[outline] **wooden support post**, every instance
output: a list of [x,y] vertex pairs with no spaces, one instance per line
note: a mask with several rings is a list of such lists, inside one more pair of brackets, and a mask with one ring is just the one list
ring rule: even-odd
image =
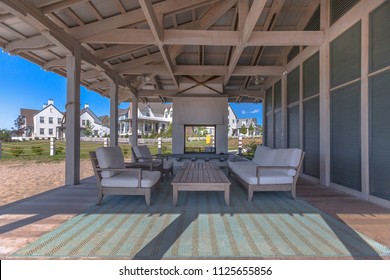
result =
[[2,141],[0,141],[0,159],[2,159]]
[[136,97],[133,97],[131,102],[131,106],[132,116],[131,115],[132,123],[132,129],[131,144],[133,147],[138,145],[138,101]]
[[73,54],[67,56],[67,93],[66,116],[66,148],[65,185],[77,185],[80,181],[80,81],[81,55],[80,48],[76,47],[75,46]]
[[321,28],[325,33],[325,42],[321,45],[319,53],[320,67],[320,116],[320,184],[324,186],[329,186],[330,182],[330,61],[330,49],[328,33],[329,25],[329,0],[321,0]]
[[370,185],[369,172],[370,168],[369,155],[369,77],[368,79],[369,70],[369,14],[365,14],[362,19],[361,52],[361,171],[362,193],[362,197],[368,201],[370,194]]
[[50,156],[54,156],[55,154],[55,138],[53,137],[51,138],[50,139]]
[[288,127],[287,123],[288,119],[287,112],[288,112],[287,105],[287,73],[283,73],[282,77],[281,78],[281,100],[282,127],[282,146],[283,148],[287,148],[288,144],[288,134],[287,127]]
[[118,146],[118,85],[117,81],[113,81],[115,82],[110,82],[110,146]]
[[107,138],[104,138],[104,147],[108,147],[109,145],[109,138],[105,137]]

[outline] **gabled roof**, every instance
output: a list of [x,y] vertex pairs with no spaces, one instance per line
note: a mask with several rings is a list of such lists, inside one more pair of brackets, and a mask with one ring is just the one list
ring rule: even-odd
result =
[[26,125],[28,126],[32,126],[34,125],[33,116],[41,110],[27,109],[23,108],[21,109],[20,110],[20,115],[24,117],[25,117],[26,121]]
[[164,117],[165,109],[169,109],[168,110],[173,106],[171,104],[153,103],[144,104],[140,103],[142,104],[138,104],[138,109],[142,112],[143,112],[147,109],[150,108],[155,116],[158,117]]
[[47,105],[43,108],[41,110],[37,110],[37,111],[34,115],[35,117],[35,115],[40,113],[46,110],[50,109],[50,107],[55,109],[56,110],[61,114],[64,115],[64,113],[59,110],[59,109],[54,106],[54,104],[49,104]]
[[94,122],[98,124],[102,124],[102,123],[98,116],[95,115],[95,113],[93,113],[91,109],[89,107],[87,108],[83,108],[80,112],[80,116],[84,114],[85,113],[89,114],[94,120]]

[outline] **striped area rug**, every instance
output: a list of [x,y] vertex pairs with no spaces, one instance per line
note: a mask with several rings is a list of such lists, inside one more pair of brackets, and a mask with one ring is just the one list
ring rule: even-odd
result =
[[90,207],[86,212],[71,219],[14,254],[18,256],[89,258],[124,258],[147,259],[182,258],[272,258],[289,257],[312,258],[337,257],[374,258],[390,254],[390,249],[353,230],[346,225],[300,199],[292,200],[288,193],[256,193],[252,202],[248,202],[246,192],[234,182],[231,187],[231,207],[225,206],[222,192],[179,192],[178,207],[172,207],[172,191],[169,184],[165,182],[160,190],[155,191],[152,195],[152,207],[147,207],[142,196],[109,196],[104,198],[102,205]]

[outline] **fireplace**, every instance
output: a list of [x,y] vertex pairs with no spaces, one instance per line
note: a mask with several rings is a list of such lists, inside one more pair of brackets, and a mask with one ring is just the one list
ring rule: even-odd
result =
[[203,153],[216,154],[215,142],[216,144],[216,125],[184,125],[184,154],[193,153]]

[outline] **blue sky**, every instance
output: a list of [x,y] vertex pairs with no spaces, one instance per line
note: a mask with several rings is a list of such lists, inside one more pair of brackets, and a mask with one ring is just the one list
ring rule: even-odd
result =
[[[61,111],[65,111],[66,97],[66,79],[59,75],[52,72],[42,70],[39,66],[19,57],[0,52],[0,129],[11,129],[14,125],[14,121],[20,113],[20,108],[35,109],[39,110],[50,99],[54,99],[54,105]],[[90,91],[81,86],[81,106],[83,107],[85,103],[89,104],[91,110],[98,116],[109,114],[109,99],[102,97],[97,93]],[[260,125],[262,118],[262,108],[261,104],[238,104],[232,103],[231,105],[238,118],[257,118]],[[125,108],[129,105],[125,103],[120,105],[121,108]]]

